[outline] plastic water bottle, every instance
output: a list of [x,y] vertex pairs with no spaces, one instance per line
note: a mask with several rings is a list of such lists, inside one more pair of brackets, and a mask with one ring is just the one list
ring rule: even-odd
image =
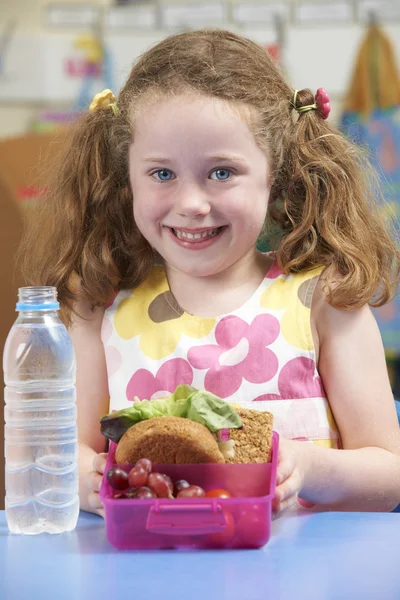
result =
[[78,481],[78,445],[77,440],[75,376],[76,366],[73,346],[67,330],[59,317],[58,310],[57,291],[55,287],[24,287],[19,289],[19,300],[16,306],[19,315],[8,335],[4,349],[3,364],[5,386],[5,450],[6,494],[5,503],[7,523],[11,532],[24,534],[59,533],[75,529],[79,512]]

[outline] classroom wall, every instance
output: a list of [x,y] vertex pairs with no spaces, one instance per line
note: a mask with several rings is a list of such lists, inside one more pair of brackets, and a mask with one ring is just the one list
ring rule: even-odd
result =
[[[44,0],[0,0],[0,33],[14,22],[14,27],[0,78],[0,137],[23,133],[30,125],[38,111],[45,108],[62,109],[70,107],[78,95],[81,82],[77,77],[67,77],[60,66],[70,59],[77,60],[80,51],[73,47],[77,36],[87,32],[87,28],[53,27],[46,25],[45,10],[49,5],[66,4],[65,0],[48,1]],[[284,63],[289,79],[294,87],[327,88],[332,100],[332,119],[336,120],[340,113],[343,99],[352,71],[355,54],[365,31],[365,23],[357,12],[353,12],[353,18],[346,23],[324,22],[306,25],[293,22],[293,11],[298,3],[294,0],[284,0],[273,5],[287,5],[291,9],[289,21],[284,27]],[[104,40],[111,54],[115,92],[121,87],[135,58],[147,48],[172,31],[163,28],[114,30],[104,27]],[[257,24],[251,27],[238,25],[229,21],[217,25],[238,31],[263,44],[276,42],[277,32],[273,25]],[[397,59],[400,65],[400,20],[383,22],[386,33],[392,41]],[[166,6],[181,4],[187,5],[198,0],[159,0],[159,5]],[[93,0],[84,4],[98,6],[105,12],[113,3],[107,0]],[[70,4],[82,5],[78,0],[70,0]],[[358,6],[357,1],[349,0],[351,6]],[[232,5],[244,0],[230,0]],[[260,6],[266,5],[265,0]]]

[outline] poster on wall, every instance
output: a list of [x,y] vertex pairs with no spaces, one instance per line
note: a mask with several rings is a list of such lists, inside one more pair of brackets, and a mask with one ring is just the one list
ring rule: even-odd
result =
[[76,37],[71,45],[70,53],[62,58],[59,64],[59,68],[62,72],[64,77],[74,82],[76,91],[74,100],[67,103],[66,108],[50,109],[38,112],[31,125],[31,131],[42,132],[62,128],[66,126],[77,118],[83,111],[87,110],[93,96],[101,89],[114,87],[112,71],[111,57],[107,47],[96,34],[83,34]]

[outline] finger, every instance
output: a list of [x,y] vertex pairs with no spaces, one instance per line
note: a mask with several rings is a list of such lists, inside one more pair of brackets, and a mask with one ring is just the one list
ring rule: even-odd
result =
[[105,469],[107,458],[107,453],[98,453],[100,454],[96,454],[93,460],[93,470],[103,474]]
[[88,496],[88,503],[91,508],[96,509],[103,509],[103,504],[100,499],[99,494],[99,493],[95,491],[91,491]]
[[277,502],[281,503],[294,494],[296,494],[300,491],[301,483],[301,479],[297,469],[291,473],[289,477],[284,480],[282,484],[278,485],[275,492],[275,498]]
[[277,485],[278,485],[282,484],[285,480],[289,478],[292,473],[293,473],[294,465],[292,460],[285,459],[278,463],[277,479],[276,481]]
[[291,507],[297,501],[298,495],[298,485],[294,484],[295,485],[288,487],[283,488],[285,489],[278,488],[275,496],[272,503],[272,508],[274,513],[279,514],[283,513]]
[[102,481],[102,476],[99,472],[91,471],[87,476],[85,481],[85,485],[88,490],[98,492],[100,489]]
[[297,494],[292,496],[291,496],[282,502],[278,503],[275,504],[273,508],[273,516],[272,514],[273,519],[283,515],[284,513],[288,512],[291,508],[297,501]]

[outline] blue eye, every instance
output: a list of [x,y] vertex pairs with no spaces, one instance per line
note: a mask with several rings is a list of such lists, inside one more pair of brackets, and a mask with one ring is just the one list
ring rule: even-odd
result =
[[[219,181],[224,181],[230,178],[232,172],[230,169],[224,168],[218,168],[220,169],[216,169],[211,173],[210,178]],[[213,175],[217,176],[214,179]]]
[[170,170],[166,169],[159,169],[154,173],[152,174],[158,177],[156,178],[160,181],[168,181],[172,179],[173,178],[173,174]]

